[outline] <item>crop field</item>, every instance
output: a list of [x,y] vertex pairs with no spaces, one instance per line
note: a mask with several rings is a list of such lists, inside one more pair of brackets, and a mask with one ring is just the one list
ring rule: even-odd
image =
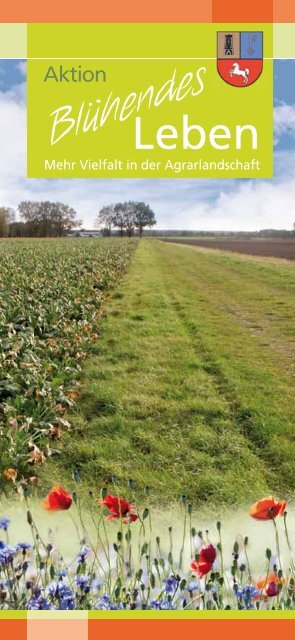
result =
[[101,240],[5,240],[0,243],[0,354],[0,424],[1,432],[0,483],[11,482],[38,482],[39,469],[48,457],[54,456],[57,443],[71,426],[66,414],[79,396],[78,384],[82,362],[99,337],[104,301],[108,293],[124,275],[135,246],[134,242],[113,240],[105,244]]
[[194,238],[177,238],[173,239],[171,238],[164,241],[196,246],[239,253],[250,255],[255,255],[265,257],[271,257],[289,260],[295,260],[295,239],[259,239],[261,238],[253,239],[221,238],[202,239]]
[[150,502],[170,504],[182,493],[196,505],[244,504],[272,491],[289,498],[294,494],[295,462],[294,416],[295,334],[295,268],[292,262],[255,258],[232,253],[145,239],[138,242],[120,238],[100,240],[40,240],[2,241],[1,246],[1,432],[1,485],[8,489],[11,484],[38,483],[43,493],[56,483],[72,486],[72,477],[79,478],[81,493],[116,482],[117,491],[124,491],[131,478],[137,499],[142,499],[148,485]]

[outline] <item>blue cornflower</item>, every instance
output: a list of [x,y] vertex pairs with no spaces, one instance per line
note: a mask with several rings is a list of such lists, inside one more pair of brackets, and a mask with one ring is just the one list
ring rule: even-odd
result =
[[175,610],[176,608],[172,603],[170,600],[163,600],[165,601],[157,600],[152,600],[150,603],[152,609],[165,610]]
[[169,577],[171,578],[167,578],[162,581],[164,585],[164,589],[167,594],[170,595],[174,595],[175,592],[178,586],[178,581],[176,577],[174,576]]
[[0,519],[0,529],[7,531],[8,527],[10,523],[10,519],[4,517]]
[[28,609],[33,610],[49,610],[53,609],[53,606],[48,603],[45,597],[41,596],[42,597],[34,597],[30,599],[28,605]]
[[86,545],[83,545],[78,555],[78,562],[81,563],[85,562],[86,558],[87,555],[90,550]]
[[191,580],[193,581],[190,581],[187,587],[188,591],[191,592],[195,591],[200,589],[200,582],[195,580]]
[[75,602],[73,593],[69,590],[67,595],[66,595],[60,600],[59,607],[60,610],[73,610],[75,607]]
[[21,543],[17,543],[16,548],[18,550],[22,550],[25,555],[25,553],[26,551],[31,549],[34,547],[31,544],[23,542],[19,542]]
[[256,586],[252,585],[246,585],[243,587],[239,586],[236,591],[236,595],[240,598],[245,600],[249,599],[248,600],[256,597],[260,594],[259,590]]
[[53,581],[47,585],[46,589],[46,593],[49,595],[58,599],[70,597],[73,597],[73,593],[67,585],[63,583],[61,579],[57,581]]
[[1,545],[0,552],[0,564],[4,564],[5,565],[10,564],[13,560],[14,554],[16,553],[17,549],[16,547],[12,547],[8,545]]
[[122,603],[118,604],[112,603],[108,594],[104,594],[98,601],[96,608],[96,609],[101,610],[120,610],[124,608],[123,604]]
[[94,577],[91,584],[91,589],[93,590],[97,590],[97,591],[101,588],[101,584],[103,584],[95,577]]
[[74,578],[74,581],[77,585],[82,591],[86,589],[89,585],[89,577],[88,577],[84,575],[79,575]]

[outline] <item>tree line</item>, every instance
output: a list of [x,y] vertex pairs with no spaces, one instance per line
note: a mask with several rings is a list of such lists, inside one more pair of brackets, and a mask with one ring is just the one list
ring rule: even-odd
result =
[[149,205],[143,202],[128,201],[126,202],[108,205],[103,207],[99,212],[96,221],[97,227],[101,229],[102,235],[111,236],[114,230],[118,230],[120,236],[126,235],[132,237],[137,231],[140,237],[142,237],[145,226],[150,228],[156,224],[155,214],[152,210]]
[[77,218],[76,211],[69,205],[58,202],[54,202],[44,201],[40,202],[34,201],[23,201],[18,206],[17,211],[21,219],[16,221],[16,214],[12,209],[5,207],[0,207],[0,237],[63,237],[73,229],[81,226],[81,222]]
[[[40,201],[23,201],[18,205],[17,212],[20,219],[16,220],[16,212],[8,207],[0,206],[0,237],[63,237],[73,233],[76,228],[76,235],[79,235],[79,229],[83,223],[77,218],[77,214],[74,208],[61,202]],[[152,227],[156,222],[155,215],[150,206],[142,202],[135,202],[118,203],[103,207],[99,212],[96,221],[96,225],[104,236],[109,236],[113,234],[132,236],[137,232],[141,237],[145,227]]]

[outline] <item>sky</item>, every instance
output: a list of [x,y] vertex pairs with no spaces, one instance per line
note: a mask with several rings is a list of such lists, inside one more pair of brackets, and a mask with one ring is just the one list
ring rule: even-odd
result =
[[8,61],[0,60],[0,205],[12,207],[15,211],[22,200],[43,200],[62,201],[74,207],[85,228],[94,228],[96,214],[102,206],[118,201],[137,200],[148,202],[155,212],[158,229],[223,230],[256,230],[268,228],[291,229],[295,219],[295,60],[275,61],[274,80],[275,162],[275,178],[266,180],[210,179],[58,179],[26,179],[26,64],[22,61]]

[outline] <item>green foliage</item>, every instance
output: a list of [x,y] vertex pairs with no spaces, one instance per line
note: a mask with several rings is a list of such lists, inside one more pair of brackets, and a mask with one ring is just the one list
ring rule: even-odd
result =
[[36,471],[44,460],[56,452],[56,443],[71,426],[66,414],[79,395],[79,381],[82,361],[93,349],[98,340],[104,303],[109,291],[116,285],[126,271],[135,246],[134,241],[115,241],[77,240],[6,240],[1,243],[0,264],[0,366],[1,370],[0,395],[1,458],[0,463],[0,486],[4,483],[3,472],[8,469],[17,470],[19,480],[30,477],[35,479]]

